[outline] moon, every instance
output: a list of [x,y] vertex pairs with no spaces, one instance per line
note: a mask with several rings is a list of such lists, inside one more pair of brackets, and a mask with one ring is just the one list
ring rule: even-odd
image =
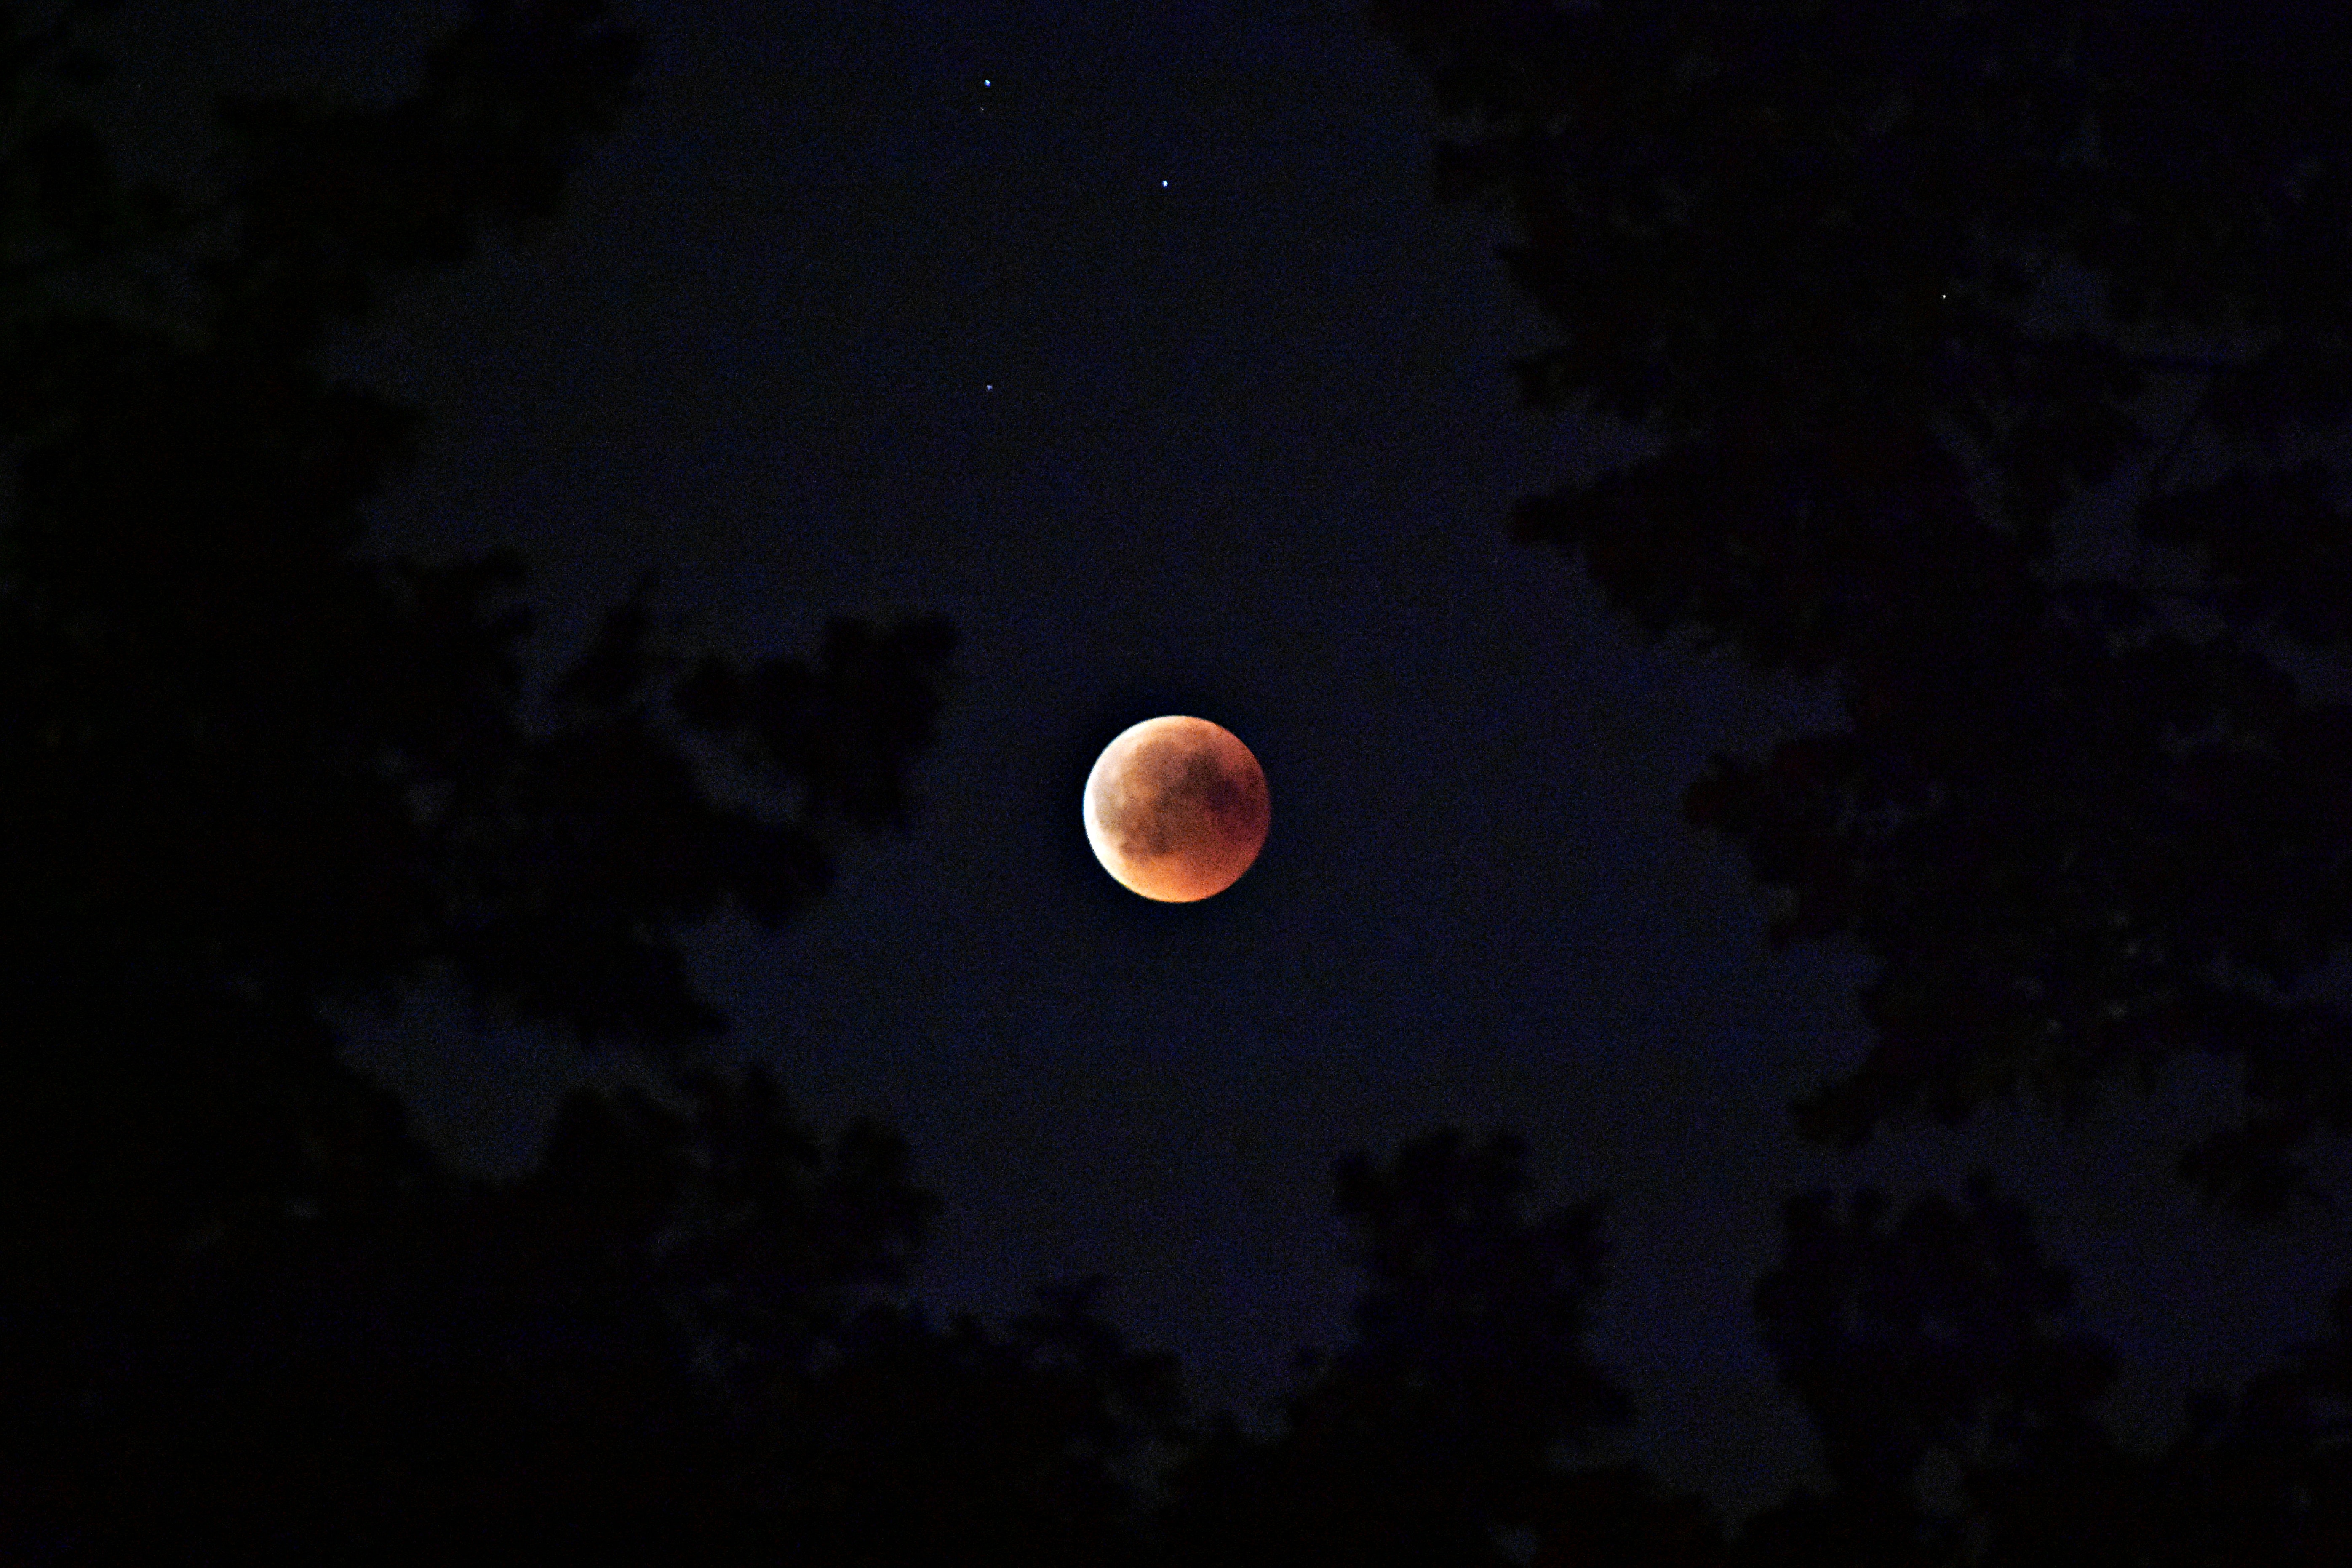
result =
[[1269,794],[1264,773],[1251,750],[1231,732],[1210,721],[1188,716],[1164,716],[1136,724],[1115,737],[1094,763],[1083,792],[1083,818],[1089,843],[1105,870],[1125,888],[1159,902],[1196,902],[1232,885],[1253,864],[1265,841],[1270,820]]

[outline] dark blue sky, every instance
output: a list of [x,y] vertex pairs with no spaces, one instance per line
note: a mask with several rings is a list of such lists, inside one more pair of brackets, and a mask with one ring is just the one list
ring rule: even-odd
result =
[[[909,836],[854,850],[829,900],[784,933],[717,932],[696,945],[711,993],[819,1124],[878,1112],[910,1137],[919,1178],[949,1204],[918,1283],[940,1309],[1013,1310],[1036,1281],[1106,1270],[1106,1308],[1135,1339],[1180,1351],[1204,1397],[1246,1407],[1277,1389],[1293,1345],[1337,1343],[1354,1285],[1328,1203],[1329,1162],[1447,1124],[1520,1131],[1545,1204],[1610,1192],[1612,1263],[1592,1343],[1641,1408],[1629,1446],[1675,1481],[1751,1503],[1811,1464],[1811,1436],[1755,1340],[1748,1291],[1778,1252],[1785,1194],[1874,1179],[1904,1196],[1983,1161],[2034,1207],[2049,1253],[2076,1269],[2082,1317],[2126,1357],[2120,1416],[2168,1422],[2184,1365],[2225,1383],[2321,1325],[2322,1291],[2352,1262],[2352,1227],[2316,1215],[2268,1238],[2201,1213],[2167,1170],[2180,1141],[2226,1113],[2225,1083],[2182,1071],[2162,1095],[2063,1138],[2041,1116],[2006,1113],[1833,1157],[1794,1142],[1786,1103],[1862,1055],[1853,953],[1769,950],[1741,862],[1680,821],[1678,795],[1715,749],[1753,751],[1834,706],[1688,649],[1641,649],[1569,560],[1507,544],[1509,501],[1635,450],[1631,437],[1516,409],[1507,363],[1542,335],[1490,256],[1499,225],[1428,198],[1430,122],[1418,84],[1345,5],[633,3],[650,46],[645,99],[584,168],[557,230],[416,288],[343,351],[345,364],[428,408],[426,455],[377,508],[387,542],[435,549],[519,543],[536,565],[551,660],[646,566],[711,634],[747,653],[808,650],[830,613],[940,611],[959,626],[965,683],[918,779],[927,804]],[[110,33],[128,68],[110,99],[163,163],[186,163],[203,83],[396,89],[446,5],[137,0]],[[1252,746],[1270,777],[1275,826],[1261,862],[1229,893],[1200,905],[1151,905],[1111,883],[1086,851],[1078,791],[1096,750],[1129,722],[1171,710],[1215,718]],[[490,1166],[526,1158],[551,1095],[580,1061],[564,1041],[482,1034],[430,998],[396,1029],[363,1028],[356,1046],[449,1147]]]

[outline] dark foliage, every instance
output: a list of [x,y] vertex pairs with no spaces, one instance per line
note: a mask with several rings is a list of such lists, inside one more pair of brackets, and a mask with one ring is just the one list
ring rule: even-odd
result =
[[[625,105],[639,43],[584,0],[485,0],[428,58],[421,88],[383,110],[231,101],[232,180],[214,206],[121,182],[71,94],[104,70],[77,30],[102,4],[0,11],[0,797],[15,944],[0,986],[0,1555],[89,1561],[413,1560],[425,1549],[656,1546],[698,1515],[740,1514],[733,1402],[839,1327],[858,1291],[887,1286],[935,1201],[908,1186],[891,1134],[860,1126],[824,1149],[760,1077],[696,1064],[720,1020],[688,988],[676,933],[730,905],[774,924],[820,891],[841,834],[905,821],[908,762],[929,740],[953,638],[942,622],[835,625],[819,657],[754,663],[653,645],[645,587],[552,689],[552,725],[525,723],[520,563],[503,553],[432,564],[370,553],[359,510],[407,455],[418,413],[315,370],[320,335],[406,275],[462,261],[483,227],[545,223],[582,149]],[[409,1136],[396,1102],[343,1063],[327,1012],[441,972],[517,1018],[633,1047],[655,1065],[646,1086],[576,1093],[535,1173],[503,1189],[459,1181]]]
[[[1518,505],[1515,534],[1572,553],[1643,632],[1730,644],[1759,668],[1836,682],[1846,727],[1790,738],[1763,760],[1719,757],[1685,796],[1687,816],[1737,841],[1778,904],[1774,940],[1848,935],[1880,963],[1862,998],[1877,1040],[1863,1066],[1794,1107],[1804,1137],[1847,1148],[1910,1116],[1958,1124],[1990,1098],[2027,1094],[2075,1117],[2116,1079],[2146,1082],[2184,1051],[2231,1061],[2253,1106],[2242,1124],[2183,1152],[2179,1172],[2242,1216],[2268,1219],[2312,1190],[2295,1155],[2315,1134],[2352,1125],[2352,1039],[2344,1008],[2311,988],[2352,940],[2352,711],[2293,674],[2352,651],[2342,473],[2321,445],[2352,407],[2352,112],[2336,84],[2352,63],[2352,26],[2305,6],[1726,0],[1371,0],[1371,18],[1422,69],[1449,125],[1434,166],[1440,196],[1492,204],[1517,225],[1502,258],[1558,336],[1517,366],[1526,402],[1616,415],[1658,438],[1655,455]],[[1759,1287],[1765,1337],[1815,1425],[1834,1485],[1765,1510],[1724,1548],[1740,1564],[2331,1562],[2347,1544],[2343,1362],[2315,1345],[2234,1396],[2201,1395],[2189,1431],[2164,1454],[2126,1453],[2090,1416],[2113,1357],[2063,1322],[2064,1274],[2042,1263],[2021,1212],[1979,1177],[1963,1206],[1928,1196],[1890,1223],[1874,1193],[1839,1218],[1826,1194],[1791,1204],[1789,1260]],[[2110,512],[2127,526],[2118,559],[2099,563],[2083,525]],[[2089,308],[2053,291],[2071,272],[2097,285]]]
[[[1797,1108],[1807,1138],[1850,1146],[1906,1114],[1957,1122],[1990,1096],[2027,1092],[2077,1113],[2103,1083],[2196,1051],[2238,1062],[2254,1107],[2246,1128],[2188,1152],[2181,1172],[2245,1214],[2273,1214],[2303,1185],[2292,1154],[2311,1134],[2352,1124],[2352,1032],[2341,1008],[2293,997],[2352,936],[2352,711],[2305,695],[2275,657],[2282,638],[2341,655],[2352,643],[2343,497],[2292,443],[2338,427],[2352,404],[2352,25],[2327,7],[1955,1],[1911,5],[1828,0],[1379,0],[1373,16],[1419,62],[1461,133],[1440,147],[1440,190],[1506,207],[1520,231],[1504,256],[1560,338],[1519,368],[1531,403],[1579,402],[1644,423],[1665,442],[1655,457],[1520,506],[1517,533],[1579,554],[1614,603],[1653,636],[1678,629],[1734,644],[1759,666],[1837,679],[1849,725],[1787,741],[1764,761],[1721,757],[1687,794],[1688,815],[1734,839],[1780,900],[1777,939],[1850,934],[1882,964],[1863,998],[1878,1045],[1860,1069]],[[2139,541],[2121,574],[2061,575],[2053,552],[2092,494],[2126,512]],[[2098,319],[2054,318],[2038,291],[2063,262],[2105,287]],[[2159,432],[2146,399],[2169,393],[2188,411]],[[2221,442],[2218,464],[2188,460],[2193,435]]]
[[1169,1528],[1181,1560],[1236,1563],[1501,1565],[1504,1533],[1543,1527],[1571,1505],[1577,1483],[1566,1465],[1574,1449],[1632,1415],[1627,1396],[1595,1367],[1580,1343],[1591,1297],[1600,1285],[1597,1202],[1527,1217],[1519,1142],[1505,1134],[1471,1144],[1446,1129],[1408,1144],[1383,1167],[1353,1155],[1337,1168],[1338,1211],[1354,1222],[1366,1283],[1354,1313],[1354,1342],[1328,1358],[1302,1355],[1303,1382],[1278,1437],[1255,1442],[1230,1427],[1213,1431],[1179,1469]]
[[[1961,1204],[1927,1194],[1890,1218],[1882,1195],[1865,1190],[1839,1216],[1827,1192],[1789,1201],[1787,1256],[1759,1284],[1756,1301],[1766,1343],[1813,1421],[1834,1486],[1827,1495],[1804,1489],[1745,1521],[1732,1550],[1734,1563],[1966,1564],[2015,1568],[2054,1563],[2160,1568],[2332,1562],[2352,1538],[2345,1333],[2352,1322],[2352,1293],[2338,1291],[2335,1331],[2326,1342],[2299,1347],[2233,1397],[2202,1389],[2192,1397],[2186,1429],[2161,1453],[2123,1448],[2094,1413],[2116,1370],[2110,1350],[2064,1322],[2067,1273],[2043,1261],[2022,1211],[1978,1171]],[[1930,1460],[1941,1460],[1943,1496],[1927,1482]]]
[[2020,1206],[1996,1197],[1986,1172],[1972,1175],[1964,1209],[1931,1194],[1915,1202],[1892,1227],[1883,1227],[1884,1195],[1866,1189],[1852,1200],[1850,1219],[1836,1218],[1829,1193],[1816,1192],[1789,1201],[1787,1260],[1759,1281],[1756,1300],[1764,1342],[1780,1364],[1782,1379],[1811,1414],[1830,1473],[1845,1490],[1869,1497],[1905,1493],[1931,1448],[1977,1456],[2078,1439],[2115,1373],[2111,1355],[2097,1343],[2049,1326],[2071,1290],[2064,1270],[2042,1263]]
[[[51,80],[69,35],[36,36],[12,52],[5,96],[25,141],[5,150],[1,224],[18,277],[0,351],[0,434],[11,461],[0,560],[0,802],[10,824],[9,888],[26,931],[0,989],[36,1092],[10,1096],[0,1145],[64,1190],[113,1185],[165,1228],[200,1223],[208,1205],[320,1199],[317,1124],[364,1116],[318,1011],[444,972],[513,1016],[646,1048],[683,1048],[720,1024],[688,988],[673,933],[730,905],[772,924],[822,888],[836,831],[903,821],[908,761],[929,739],[951,636],[941,622],[835,626],[815,664],[777,655],[743,671],[716,655],[648,650],[642,590],[558,686],[551,730],[522,722],[520,563],[502,553],[433,565],[367,552],[359,509],[409,449],[416,412],[320,376],[308,354],[328,320],[362,309],[383,280],[461,259],[480,225],[545,218],[583,139],[607,127],[625,99],[637,45],[583,5],[486,5],[432,57],[422,89],[388,110],[237,105],[241,171],[222,214],[201,222],[167,193],[124,191]],[[60,279],[144,247],[179,268],[183,302],[160,320],[68,302]]]

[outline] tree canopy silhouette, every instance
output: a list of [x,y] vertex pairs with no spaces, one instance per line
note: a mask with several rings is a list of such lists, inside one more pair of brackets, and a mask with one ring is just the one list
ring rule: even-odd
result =
[[1627,1395],[1595,1366],[1582,1343],[1591,1297],[1600,1286],[1599,1200],[1528,1216],[1520,1140],[1500,1133],[1472,1142],[1448,1128],[1409,1142],[1381,1166],[1358,1153],[1337,1166],[1336,1208],[1352,1223],[1364,1281],[1353,1314],[1353,1339],[1334,1354],[1303,1354],[1282,1432],[1270,1440],[1250,1440],[1229,1424],[1212,1428],[1179,1467],[1167,1529],[1181,1560],[1248,1563],[1502,1565],[1507,1533],[1538,1530],[1576,1511],[1575,1451],[1633,1415]]
[[[542,226],[558,213],[565,173],[626,104],[640,45],[593,0],[482,0],[429,54],[416,90],[383,108],[225,98],[227,177],[214,198],[124,182],[73,94],[105,68],[84,41],[105,0],[0,15],[0,809],[17,937],[0,985],[0,1536],[13,1558],[158,1562],[285,1550],[398,1557],[418,1543],[613,1542],[675,1523],[730,1476],[704,1360],[731,1370],[792,1356],[848,1312],[842,1292],[888,1281],[935,1201],[907,1184],[896,1139],[862,1126],[822,1150],[761,1075],[696,1064],[722,1020],[692,993],[676,945],[681,929],[730,906],[772,925],[821,891],[842,838],[905,820],[909,761],[929,740],[954,639],[940,619],[834,622],[815,657],[734,661],[658,632],[642,584],[549,692],[550,721],[526,723],[521,561],[507,551],[430,563],[371,549],[360,510],[409,454],[421,413],[318,370],[322,337],[406,277],[462,262],[484,228]],[[534,1173],[502,1189],[457,1177],[415,1140],[394,1099],[345,1064],[328,1013],[439,973],[509,1015],[638,1051],[664,1092],[579,1089]]]
[[[428,56],[422,87],[388,108],[225,99],[234,153],[226,193],[209,204],[120,183],[60,82],[93,68],[70,29],[85,5],[29,33],[10,8],[0,219],[12,280],[0,365],[0,426],[12,474],[0,541],[0,768],[16,907],[40,911],[5,978],[12,1054],[39,1093],[8,1097],[9,1168],[121,1182],[187,1212],[231,1198],[316,1200],[320,1174],[299,1171],[327,1122],[361,1116],[320,1011],[442,972],[519,1019],[656,1051],[709,1037],[721,1022],[688,988],[675,934],[729,906],[772,925],[822,888],[838,833],[903,820],[908,762],[929,737],[952,634],[941,620],[835,623],[817,659],[771,655],[750,667],[657,637],[641,588],[554,686],[551,728],[523,722],[521,562],[500,550],[434,564],[369,550],[360,509],[409,453],[420,414],[365,388],[330,382],[312,362],[322,334],[406,275],[462,261],[480,228],[548,222],[568,167],[624,106],[639,46],[590,4],[487,0]],[[136,304],[95,303],[110,273],[150,279]]]
[[[1686,795],[1687,814],[1736,841],[1779,900],[1775,940],[1848,934],[1880,962],[1862,998],[1876,1043],[1863,1065],[1796,1107],[1805,1136],[1848,1146],[1906,1115],[1958,1122],[1991,1096],[2032,1094],[2076,1115],[2105,1083],[2198,1051],[2235,1062],[2252,1108],[2243,1124],[2184,1152],[2180,1173],[2244,1214],[2274,1214],[2305,1182],[2293,1154],[2315,1131],[2352,1123],[2352,1032],[2342,1006],[2299,992],[2352,935],[2352,708],[2300,688],[2288,651],[2340,657],[2352,633],[2343,499],[2315,444],[2352,407],[2352,111],[2343,92],[2352,24],[2326,8],[1966,0],[1895,6],[1847,0],[1375,0],[1372,16],[1423,69],[1452,130],[1438,151],[1440,193],[1495,203],[1517,225],[1504,258],[1559,337],[1517,367],[1531,405],[1580,404],[1644,424],[1663,444],[1651,458],[1519,504],[1516,533],[1580,555],[1612,603],[1653,636],[1679,629],[1735,646],[1759,667],[1837,679],[1846,727],[1790,738],[1764,760],[1719,757]],[[2063,549],[2077,517],[2123,511],[2136,539],[2121,570],[2084,575]],[[2044,287],[2063,267],[2096,280],[2104,308],[2066,318]]]

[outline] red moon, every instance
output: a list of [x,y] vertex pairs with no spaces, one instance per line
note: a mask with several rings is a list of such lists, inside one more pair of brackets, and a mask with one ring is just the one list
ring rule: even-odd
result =
[[1084,790],[1083,816],[1089,844],[1111,877],[1141,896],[1160,902],[1195,902],[1224,891],[1250,867],[1263,847],[1270,820],[1269,794],[1264,772],[1247,747],[1224,727],[1196,716],[1167,716],[1138,723],[1114,738],[1094,764]]

